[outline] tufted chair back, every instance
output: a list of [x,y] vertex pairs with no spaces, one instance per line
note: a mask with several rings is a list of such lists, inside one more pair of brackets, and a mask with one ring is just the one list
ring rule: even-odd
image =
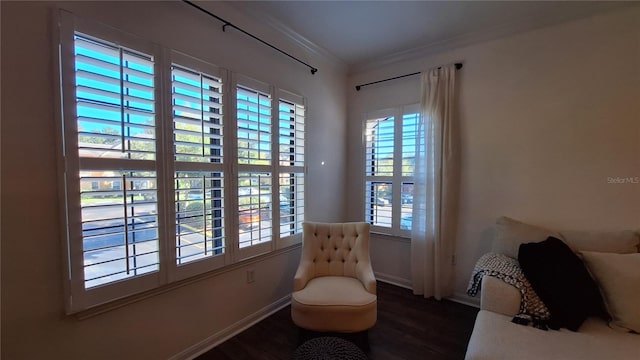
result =
[[300,290],[313,278],[325,276],[343,276],[352,277],[360,280],[368,292],[375,294],[375,279],[371,279],[372,272],[369,252],[370,232],[370,225],[364,222],[342,223],[319,223],[305,222],[303,226],[303,244],[301,260],[297,276],[294,281],[294,291]]

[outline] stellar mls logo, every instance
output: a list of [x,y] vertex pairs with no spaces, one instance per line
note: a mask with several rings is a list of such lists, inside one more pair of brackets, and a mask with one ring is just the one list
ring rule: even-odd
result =
[[607,177],[607,183],[610,184],[640,184],[640,177]]

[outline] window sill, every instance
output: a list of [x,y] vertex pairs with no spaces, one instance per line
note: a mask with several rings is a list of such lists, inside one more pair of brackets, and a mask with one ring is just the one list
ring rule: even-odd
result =
[[109,312],[128,305],[134,303],[195,283],[201,281],[232,271],[257,263],[270,258],[294,251],[301,248],[301,242],[293,245],[264,254],[240,261],[234,264],[189,278],[159,287],[158,288],[103,304],[69,315],[74,317],[79,320],[85,320],[101,314]]
[[371,231],[371,238],[374,239],[379,239],[387,241],[396,241],[405,243],[409,243],[412,241],[411,240],[410,236],[402,236],[383,233]]

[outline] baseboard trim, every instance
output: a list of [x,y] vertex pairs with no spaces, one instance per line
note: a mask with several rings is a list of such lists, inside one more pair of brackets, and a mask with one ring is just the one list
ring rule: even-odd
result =
[[448,297],[449,300],[466,305],[478,308],[480,308],[480,306],[479,299],[475,298],[471,298],[465,294],[457,292],[456,292],[450,297]]
[[397,286],[408,289],[412,290],[412,285],[410,280],[395,276],[379,272],[374,272],[374,274],[377,280]]
[[[383,282],[411,290],[413,290],[412,285],[410,280],[387,274],[379,272],[374,272],[377,280]],[[455,302],[473,307],[480,308],[480,302],[478,298],[471,298],[464,293],[455,292],[452,296],[446,297],[446,299]]]
[[207,338],[172,356],[168,360],[191,360],[238,334],[287,306],[291,303],[291,295],[287,295],[273,303],[266,306],[254,313],[244,318],[228,327],[217,332]]

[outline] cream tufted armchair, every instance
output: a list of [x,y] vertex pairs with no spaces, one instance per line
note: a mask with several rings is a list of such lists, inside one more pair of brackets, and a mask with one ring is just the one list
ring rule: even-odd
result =
[[303,223],[303,243],[301,260],[295,276],[291,307],[293,323],[302,328],[315,331],[351,333],[367,330],[375,325],[377,317],[376,281],[372,270],[369,253],[370,225],[366,223],[308,223]]

